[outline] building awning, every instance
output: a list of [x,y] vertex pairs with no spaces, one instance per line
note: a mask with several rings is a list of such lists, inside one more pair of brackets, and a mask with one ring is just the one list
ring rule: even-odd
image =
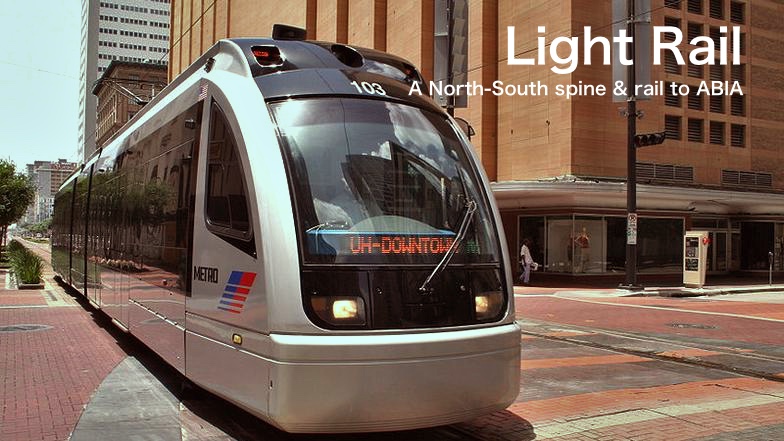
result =
[[[575,178],[565,178],[556,180],[540,181],[505,181],[492,183],[491,187],[500,209],[590,208],[595,209],[626,209],[626,183]],[[784,194],[753,191],[736,191],[700,188],[691,188],[637,184],[637,204],[638,210],[691,212],[697,214],[732,215],[765,215],[780,216],[784,215]]]

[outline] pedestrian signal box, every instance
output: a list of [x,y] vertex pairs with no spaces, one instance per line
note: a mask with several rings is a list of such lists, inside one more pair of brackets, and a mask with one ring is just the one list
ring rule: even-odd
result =
[[695,287],[700,288],[704,286],[706,273],[707,261],[707,252],[710,241],[708,232],[702,231],[689,231],[684,236],[684,250],[683,279],[684,285],[688,287]]

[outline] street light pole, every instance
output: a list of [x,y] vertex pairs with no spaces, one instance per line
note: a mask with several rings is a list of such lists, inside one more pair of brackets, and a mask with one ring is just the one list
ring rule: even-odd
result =
[[636,106],[636,76],[635,29],[636,25],[635,0],[628,0],[628,15],[627,31],[631,41],[628,46],[632,64],[627,67],[628,80],[627,121],[627,236],[625,272],[626,278],[624,288],[629,289],[639,288],[637,284],[637,259],[636,244],[637,240],[636,189],[636,147],[635,143],[637,111]]

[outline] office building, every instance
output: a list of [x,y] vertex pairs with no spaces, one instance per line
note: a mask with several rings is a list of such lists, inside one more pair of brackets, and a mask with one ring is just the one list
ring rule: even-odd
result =
[[[547,53],[544,65],[508,65],[508,26],[515,26],[514,58],[536,58],[538,38],[581,36],[590,25],[594,36],[612,37],[612,1],[561,0],[522,2],[511,0],[399,0],[296,0],[288,2],[223,0],[212,3],[173,0],[170,78],[178,74],[221,37],[268,36],[273,22],[306,27],[309,38],[375,48],[402,56],[417,64],[428,81],[444,79],[443,26],[448,3],[467,21],[455,24],[467,31],[466,80],[490,87],[496,79],[507,85],[544,85],[550,93],[529,93],[524,96],[496,96],[490,93],[468,97],[466,105],[454,113],[470,121],[477,133],[472,140],[493,187],[502,213],[510,254],[517,255],[524,237],[532,239],[532,254],[545,273],[563,276],[612,276],[624,273],[626,238],[627,119],[622,115],[626,102],[614,103],[611,96],[579,95],[568,99],[553,93],[558,85],[613,85],[612,66],[600,63],[601,51],[595,47],[591,66],[582,61],[574,72],[559,75],[550,68],[559,67]],[[691,229],[711,232],[708,272],[759,271],[768,269],[768,252],[774,252],[776,270],[784,270],[784,135],[784,13],[784,4],[771,0],[651,0],[651,23],[678,27],[685,39],[678,49],[686,55],[697,47],[687,43],[697,36],[704,36],[719,44],[725,36],[721,29],[739,26],[738,37],[729,36],[730,56],[739,55],[740,65],[679,65],[666,53],[661,65],[652,66],[651,79],[658,84],[692,87],[684,96],[660,93],[638,104],[644,116],[636,122],[638,133],[667,132],[665,144],[637,149],[638,197],[637,254],[641,274],[677,274],[682,271],[683,233]],[[694,93],[702,81],[738,82],[744,94],[710,95]]]
[[92,91],[98,78],[106,71],[112,61],[166,65],[168,61],[169,34],[170,28],[169,0],[112,0],[106,1],[82,0],[82,61],[80,106],[78,147],[81,160],[88,158],[97,147],[96,138],[96,119],[97,101]]
[[76,163],[69,162],[65,159],[60,159],[56,162],[46,161],[36,161],[32,164],[27,164],[27,173],[35,186],[35,195],[33,203],[28,208],[24,221],[31,224],[42,222],[52,217],[54,197],[62,184],[67,178],[77,167]]

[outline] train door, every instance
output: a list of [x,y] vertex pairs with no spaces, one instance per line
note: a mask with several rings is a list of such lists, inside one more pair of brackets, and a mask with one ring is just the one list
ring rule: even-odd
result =
[[190,237],[193,190],[190,184],[194,157],[198,157],[199,146],[197,121],[201,103],[188,107],[153,129],[143,132],[131,145],[132,155],[141,157],[134,171],[132,192],[135,202],[129,206],[134,214],[130,235],[135,260],[130,279],[129,319],[131,332],[154,350],[169,363],[181,372],[185,370],[185,320],[186,300],[190,289],[189,279],[191,272]]
[[268,365],[259,355],[267,336],[260,331],[266,324],[266,311],[263,287],[263,269],[257,255],[258,229],[253,208],[255,199],[245,146],[233,110],[222,97],[208,96],[205,104],[202,133],[202,154],[199,160],[194,222],[192,292],[187,304],[186,323],[186,375],[202,387],[222,395],[235,397],[243,404],[256,409],[267,409]]
[[93,301],[95,305],[102,306],[102,301],[101,297],[102,291],[100,273],[98,249],[100,221],[98,214],[100,208],[100,204],[96,197],[95,184],[94,177],[97,170],[94,164],[90,166],[88,178],[88,192],[85,210],[85,238],[84,242],[85,256],[85,291],[89,299]]
[[88,295],[87,288],[87,258],[88,218],[89,201],[90,167],[81,170],[75,182],[71,232],[70,282],[81,294],[93,301]]

